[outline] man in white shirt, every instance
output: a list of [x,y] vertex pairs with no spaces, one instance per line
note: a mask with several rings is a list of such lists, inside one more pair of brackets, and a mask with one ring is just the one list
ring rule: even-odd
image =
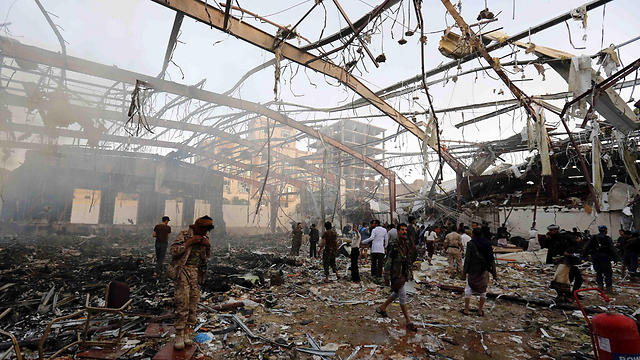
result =
[[527,251],[532,251],[532,252],[540,250],[541,248],[538,238],[538,232],[536,228],[536,224],[534,221],[531,228],[529,232],[528,246]]
[[467,247],[467,243],[472,240],[471,233],[471,229],[470,229],[467,227],[464,228],[464,232],[461,236],[461,239],[463,244],[463,248],[466,249]]
[[425,233],[428,261],[429,265],[432,265],[432,258],[435,251],[435,243],[437,239],[437,233],[433,230],[432,226],[429,226],[426,231]]
[[380,220],[375,219],[370,222],[371,228],[371,234],[369,238],[361,241],[362,244],[371,244],[371,255],[372,259],[371,270],[371,275],[376,278],[380,279],[382,276],[383,264],[388,238],[386,229],[380,226]]

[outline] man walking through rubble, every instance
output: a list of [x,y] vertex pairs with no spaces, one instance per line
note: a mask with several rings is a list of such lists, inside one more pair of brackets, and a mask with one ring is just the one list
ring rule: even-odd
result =
[[437,239],[437,235],[435,231],[433,231],[433,226],[429,226],[426,231],[425,234],[425,238],[427,250],[427,257],[429,265],[432,265],[432,260],[435,250],[435,243]]
[[171,232],[171,228],[168,224],[171,219],[167,216],[162,216],[161,223],[156,225],[153,230],[153,236],[155,239],[156,261],[154,276],[157,276],[163,272],[164,267],[163,263],[166,255],[168,244],[169,235]]
[[465,307],[461,312],[465,315],[469,315],[469,310],[471,295],[474,294],[479,295],[480,299],[478,305],[477,315],[484,316],[483,307],[485,303],[488,284],[489,284],[489,274],[491,274],[495,280],[497,276],[492,246],[488,239],[483,238],[481,230],[477,228],[472,231],[473,236],[468,245],[465,256],[463,273],[466,275],[466,283],[464,291],[464,299]]
[[361,238],[357,228],[358,224],[353,224],[353,231],[351,235],[352,237],[350,258],[351,262],[351,267],[350,265],[351,273],[351,280],[354,282],[360,282],[359,267],[358,261],[359,255]]
[[176,319],[175,324],[176,334],[174,346],[175,350],[181,350],[194,343],[190,336],[197,319],[197,305],[200,299],[199,278],[203,279],[206,272],[206,265],[211,253],[211,245],[208,234],[214,227],[212,218],[205,215],[194,222],[188,229],[181,232],[171,245],[170,254],[172,259],[168,274],[175,282]]
[[462,257],[464,250],[461,237],[457,232],[455,226],[452,225],[450,233],[446,235],[443,245],[445,251],[447,255],[448,261],[448,271],[451,278],[454,278],[461,275],[463,270]]
[[379,280],[382,277],[383,263],[388,239],[387,234],[387,230],[383,227],[380,226],[380,220],[375,219],[370,222],[371,228],[371,234],[369,238],[362,241],[361,244],[371,244],[371,276]]
[[384,265],[384,273],[385,285],[391,286],[392,292],[385,302],[380,307],[376,309],[376,313],[383,317],[388,317],[386,310],[387,306],[397,299],[405,319],[406,327],[407,331],[417,331],[416,327],[411,321],[408,314],[408,310],[406,305],[407,295],[405,288],[405,284],[411,277],[412,254],[416,252],[414,246],[407,237],[407,225],[403,223],[397,226],[398,239],[389,245],[389,249],[388,256]]
[[596,272],[596,279],[598,286],[602,289],[604,284],[606,284],[606,292],[613,292],[612,283],[612,272],[611,261],[617,260],[617,255],[611,238],[607,234],[608,228],[602,224],[598,228],[599,233],[590,239],[585,246],[585,254],[591,256],[593,267]]
[[329,283],[329,266],[335,272],[337,280],[341,279],[337,270],[336,262],[336,258],[338,250],[338,246],[337,235],[336,231],[332,227],[332,223],[327,221],[324,225],[325,227],[325,232],[323,233],[319,248],[319,252],[322,253],[324,273],[325,275],[324,283]]
[[302,243],[302,234],[303,236],[302,227],[302,223],[298,222],[292,231],[292,245],[290,255],[293,256],[297,256],[299,255],[299,251]]
[[317,245],[319,241],[319,231],[316,226],[316,224],[312,224],[309,233],[310,257],[313,258],[317,258],[318,254],[317,249]]

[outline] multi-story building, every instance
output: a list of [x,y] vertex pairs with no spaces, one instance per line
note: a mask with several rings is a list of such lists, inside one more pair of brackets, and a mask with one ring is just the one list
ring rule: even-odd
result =
[[[234,178],[226,177],[224,181],[223,191],[225,220],[227,231],[231,233],[236,232],[248,232],[252,233],[269,231],[271,212],[271,193],[265,190],[261,203],[261,209],[259,215],[255,216],[262,181],[265,175],[264,171],[267,160],[265,147],[264,151],[234,160],[255,167],[256,171],[238,171],[237,167],[231,164],[216,164],[211,167],[216,170],[237,172],[239,176],[252,180],[247,182]],[[268,128],[266,118],[259,117],[248,121],[247,140],[261,144],[265,142],[271,132],[271,164],[269,172],[271,178],[278,177],[282,178],[301,179],[308,175],[301,171],[290,163],[281,160],[285,158],[298,159],[312,154],[297,148],[295,138],[296,131],[271,121]],[[290,221],[302,221],[302,215],[298,211],[301,190],[294,185],[281,183],[278,189],[280,193],[279,206],[275,223],[276,227],[286,231],[290,230]],[[213,149],[214,154],[233,156],[233,150],[237,144],[221,141]],[[212,142],[220,141],[215,138]]]
[[[384,155],[385,150],[381,145],[385,129],[369,124],[348,119],[345,119],[328,126],[321,128],[321,132],[360,152],[366,156],[374,159]],[[357,160],[332,147],[327,147],[327,166],[329,170],[340,175],[345,180],[346,196],[348,197],[357,198],[375,189],[378,183],[376,177],[378,173],[362,161]],[[315,141],[310,145],[314,148],[319,149],[317,153],[321,153],[324,145],[319,141]]]

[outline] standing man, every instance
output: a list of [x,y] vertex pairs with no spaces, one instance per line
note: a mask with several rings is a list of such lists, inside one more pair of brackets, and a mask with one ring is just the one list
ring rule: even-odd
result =
[[467,244],[472,240],[472,230],[467,227],[464,227],[464,232],[460,234],[463,247],[463,249],[466,249],[467,248]]
[[[368,246],[364,244],[363,245],[361,241],[360,255],[360,263],[363,264],[367,264],[368,262]],[[362,222],[362,224],[359,229],[360,234],[361,236],[361,240],[362,240],[366,239],[370,237],[370,233],[368,229],[367,230],[366,222]]]
[[375,219],[370,222],[371,228],[371,234],[369,238],[362,241],[361,244],[371,244],[371,258],[372,256],[371,273],[372,277],[379,279],[382,277],[383,263],[385,254],[385,250],[388,240],[386,228],[380,226],[380,220]]
[[462,257],[464,250],[461,237],[457,232],[455,226],[452,226],[450,233],[446,235],[443,245],[445,251],[447,255],[449,265],[448,270],[451,278],[462,275],[463,268]]
[[387,235],[386,246],[387,246],[391,243],[397,240],[398,235],[397,234],[397,230],[394,224],[390,224],[386,229],[387,229]]
[[406,327],[407,331],[417,331],[416,326],[410,321],[406,304],[407,296],[405,288],[405,284],[411,277],[411,254],[417,250],[410,248],[413,246],[407,237],[407,225],[403,223],[397,226],[398,237],[397,240],[389,245],[389,252],[384,267],[384,273],[385,285],[391,286],[392,292],[385,302],[380,307],[376,309],[376,313],[383,317],[388,317],[386,310],[387,306],[397,298],[405,319]]
[[640,250],[640,240],[639,236],[637,232],[632,233],[631,231],[625,229],[624,234],[625,232],[624,240],[621,247],[621,256],[623,260],[622,272],[622,276],[624,277],[627,269],[631,275],[635,275],[637,271],[638,265],[638,254]]
[[538,232],[536,228],[536,222],[533,222],[530,230],[529,231],[528,238],[529,236],[527,251],[532,251],[532,252],[540,250],[541,248],[538,238]]
[[318,254],[316,247],[319,241],[319,231],[316,227],[316,224],[312,224],[309,233],[310,255],[308,255],[312,258],[317,258]]
[[167,216],[162,216],[161,223],[156,225],[153,230],[153,236],[155,239],[156,261],[156,265],[155,269],[154,276],[157,276],[163,272],[164,267],[163,263],[166,255],[168,244],[168,239],[171,232],[171,228],[168,224],[171,219]]
[[323,233],[319,248],[319,252],[322,253],[323,261],[323,265],[325,277],[324,282],[327,283],[329,282],[329,266],[335,272],[337,281],[340,279],[337,269],[336,263],[336,259],[338,248],[337,233],[332,227],[332,223],[327,221],[324,225],[325,227],[325,232]]
[[413,216],[409,216],[408,220],[409,222],[407,229],[407,237],[410,242],[412,242],[414,247],[418,245],[418,233],[416,223],[417,219]]
[[432,258],[434,254],[435,250],[435,243],[437,239],[437,235],[432,226],[429,226],[426,231],[425,234],[425,238],[427,250],[427,257],[429,265],[432,265]]
[[492,238],[492,235],[491,230],[489,224],[485,219],[484,221],[483,219],[481,228],[482,234],[483,237],[491,242]]
[[479,316],[484,316],[483,307],[485,303],[487,289],[489,282],[489,274],[491,274],[495,280],[497,276],[493,250],[489,240],[482,237],[482,233],[479,228],[475,228],[472,233],[472,239],[468,244],[465,256],[463,272],[466,279],[466,283],[464,293],[464,298],[465,308],[461,311],[465,315],[469,315],[469,308],[471,295],[475,294],[480,296],[477,312]]
[[564,239],[559,232],[560,228],[558,225],[552,224],[547,227],[548,232],[545,237],[546,238],[545,245],[548,249],[546,260],[546,264],[554,264],[554,257],[558,255],[562,255],[564,252]]
[[302,225],[299,221],[295,226],[292,231],[292,245],[290,255],[293,256],[297,256],[299,255],[299,251],[302,243]]
[[354,282],[360,282],[359,267],[358,261],[360,249],[359,250],[361,239],[360,234],[357,228],[358,224],[353,224],[352,238],[350,259],[351,261],[351,280]]
[[601,290],[606,283],[606,292],[612,292],[612,272],[611,261],[617,260],[617,255],[611,238],[607,234],[608,228],[601,224],[598,228],[599,234],[595,235],[589,240],[585,246],[585,254],[590,255],[592,260],[593,267],[596,272],[596,280]]
[[200,299],[199,278],[203,280],[206,273],[201,270],[206,267],[208,259],[211,255],[211,245],[208,234],[214,227],[212,218],[205,215],[194,222],[187,230],[181,231],[172,244],[170,250],[172,271],[169,276],[174,279],[175,283],[176,318],[175,323],[176,334],[174,346],[175,350],[181,350],[194,343],[190,337],[197,320],[197,305]]

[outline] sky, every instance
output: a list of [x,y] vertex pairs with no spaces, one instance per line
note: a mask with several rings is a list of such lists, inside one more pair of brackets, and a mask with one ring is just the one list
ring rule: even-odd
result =
[[[175,12],[149,0],[40,0],[60,27],[70,55],[154,76],[159,74]],[[248,70],[273,58],[273,54],[189,18],[185,18],[173,60],[180,67],[169,65],[168,75],[171,80],[186,84],[193,84],[206,78],[205,89],[216,92],[225,92]],[[567,27],[564,23],[530,37],[531,42],[576,54],[592,55],[611,44],[619,44],[640,34],[640,23],[637,18],[640,3],[636,0],[614,0],[605,6],[589,12],[586,29],[577,21],[567,21],[575,50],[570,42]],[[367,72],[353,73],[365,84],[375,91],[420,73],[420,52],[418,36],[406,37],[407,43],[401,46],[398,42],[407,27],[415,28],[415,14],[409,16],[408,1],[404,0],[397,13],[386,12],[382,26],[371,38],[370,49],[375,56],[383,52],[388,60],[377,69],[366,57],[361,63]],[[485,5],[500,19],[486,26],[483,31],[499,30],[509,34],[517,33],[581,5],[584,1],[530,0],[468,0],[462,2],[462,16],[471,24]],[[283,61],[279,100],[317,107],[328,108],[344,104],[360,96],[320,74]],[[61,46],[33,0],[1,0],[0,5],[0,24],[5,24],[0,33],[24,43],[59,52]],[[513,98],[506,87],[492,72],[479,72],[430,87],[436,109]],[[484,108],[479,110],[443,114],[439,116],[443,139],[475,142],[503,139],[520,132],[524,124],[523,112],[519,110],[459,130],[452,125],[497,109]],[[427,37],[425,68],[429,69],[450,61],[436,50],[443,30],[454,23],[439,0],[425,0],[422,9]],[[314,0],[240,1],[241,6],[282,25],[294,24],[313,4]],[[346,25],[332,1],[326,0],[298,28],[298,32],[312,41],[332,33]],[[233,95],[250,101],[263,102],[273,100],[274,73],[273,66],[251,77]],[[545,82],[533,67],[528,66],[524,73],[528,80],[516,83],[529,95],[567,91],[567,83],[547,66]],[[420,91],[388,101],[399,111],[421,111],[427,104],[425,96]],[[419,143],[415,136],[405,133],[386,145],[386,149],[393,152],[419,152]],[[353,20],[358,19],[380,1],[366,0],[341,0],[341,4]],[[640,56],[640,40],[620,49],[622,64],[627,64]],[[373,117],[361,120],[385,128],[387,136],[396,132],[399,126],[389,118]],[[355,113],[351,111],[339,113],[300,113],[291,116],[299,121],[344,116]],[[422,177],[421,165],[395,168],[407,182]],[[485,64],[483,60],[475,60],[448,71],[449,75]],[[246,17],[243,21],[275,34],[274,27]],[[508,56],[516,49],[506,48],[491,54],[502,58],[503,63],[514,59]],[[390,160],[386,165],[391,166],[421,161],[417,158]],[[507,162],[518,163],[528,154],[512,154],[504,157]],[[367,107],[356,110],[357,115],[379,114],[378,109]],[[515,56],[521,60],[532,59],[519,50]],[[446,169],[444,178],[453,178],[455,173]],[[304,45],[305,41],[294,39],[290,43]],[[446,74],[439,74],[427,80],[441,79]],[[628,98],[629,88],[622,98]],[[509,76],[518,80],[519,74]],[[305,142],[298,147],[306,148]]]

